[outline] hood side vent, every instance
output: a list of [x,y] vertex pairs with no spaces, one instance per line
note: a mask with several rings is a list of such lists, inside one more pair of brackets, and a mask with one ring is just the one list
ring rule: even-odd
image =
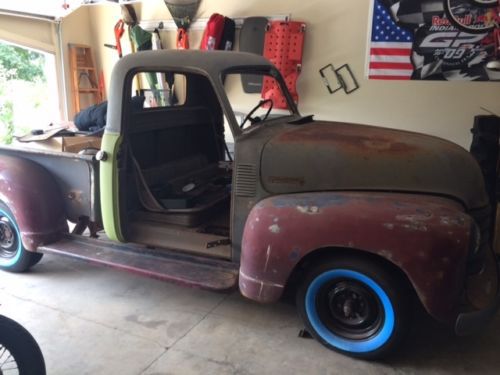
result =
[[256,169],[254,165],[248,164],[241,164],[237,166],[236,175],[236,183],[235,192],[236,196],[243,197],[253,197],[256,195],[257,183]]

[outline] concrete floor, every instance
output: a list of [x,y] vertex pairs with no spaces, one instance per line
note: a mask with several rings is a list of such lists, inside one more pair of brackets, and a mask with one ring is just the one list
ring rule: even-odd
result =
[[325,349],[313,340],[298,338],[297,334],[302,327],[293,307],[284,303],[269,305],[260,305],[244,299],[236,293],[226,295],[185,288],[109,269],[93,267],[84,263],[54,256],[47,256],[28,274],[11,274],[0,271],[0,314],[14,318],[30,330],[39,343],[45,356],[49,375],[64,374],[183,374],[308,374],[464,374],[469,373],[500,374],[500,315],[482,335],[471,338],[455,338],[446,330],[419,313],[405,348],[396,356],[384,362],[372,363],[348,358]]

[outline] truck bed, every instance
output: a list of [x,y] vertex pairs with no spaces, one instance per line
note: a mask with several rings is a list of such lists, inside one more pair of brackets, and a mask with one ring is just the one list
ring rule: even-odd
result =
[[81,216],[87,216],[92,222],[100,222],[99,189],[99,176],[98,163],[93,156],[75,154],[64,152],[56,152],[25,148],[2,146],[0,149],[0,158],[4,155],[14,157],[24,158],[32,161],[40,165],[48,171],[53,177],[59,187],[64,200],[65,208],[68,220],[76,223]]

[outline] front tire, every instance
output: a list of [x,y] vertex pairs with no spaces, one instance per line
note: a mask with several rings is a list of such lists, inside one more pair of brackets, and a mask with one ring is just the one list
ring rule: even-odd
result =
[[311,268],[304,281],[299,288],[297,295],[297,307],[308,331],[326,347],[350,356],[367,359],[380,358],[390,353],[407,332],[409,320],[410,291],[405,282],[379,263],[357,257],[344,257],[317,264]]
[[14,216],[9,208],[2,202],[0,202],[0,269],[1,269],[13,272],[24,272],[34,265],[39,262],[43,254],[27,251],[22,244],[19,228]]
[[17,373],[21,375],[45,375],[46,371],[44,359],[41,351],[35,340],[27,330],[15,321],[4,316],[0,316],[0,374],[4,374]]

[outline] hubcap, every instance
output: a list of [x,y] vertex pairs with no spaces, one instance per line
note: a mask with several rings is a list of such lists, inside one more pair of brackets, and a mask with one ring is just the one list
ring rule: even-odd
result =
[[380,301],[371,289],[361,283],[354,280],[336,280],[320,288],[317,299],[317,307],[320,318],[325,325],[334,333],[347,339],[364,340],[369,338],[376,334],[381,328],[384,316]]
[[17,246],[16,230],[13,224],[8,217],[4,216],[0,216],[0,256],[5,257],[12,257],[16,254],[17,250]]

